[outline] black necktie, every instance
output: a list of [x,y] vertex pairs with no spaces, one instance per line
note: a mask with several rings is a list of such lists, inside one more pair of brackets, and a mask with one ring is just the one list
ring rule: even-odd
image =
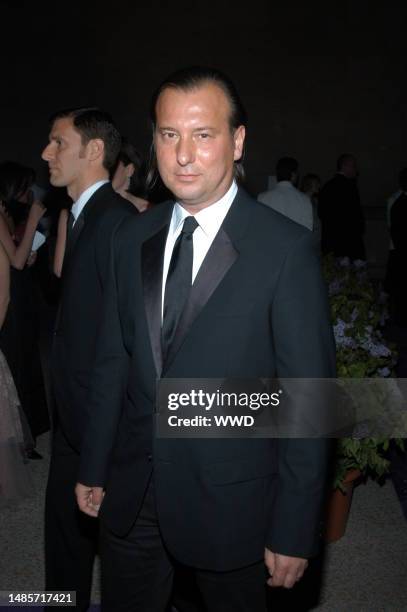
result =
[[73,214],[71,210],[69,213],[67,224],[67,232],[66,237],[67,235],[67,240],[69,240],[70,235],[72,231],[75,220],[75,216]]
[[67,223],[66,240],[65,252],[64,257],[64,266],[70,255],[70,254],[80,233],[84,223],[84,218],[82,212],[76,220],[74,214],[70,211]]
[[192,284],[193,246],[193,232],[199,226],[193,215],[185,218],[182,230],[175,243],[172,254],[165,286],[163,319],[162,334],[162,343],[163,359],[165,360],[170,346],[172,342],[184,307],[190,292]]

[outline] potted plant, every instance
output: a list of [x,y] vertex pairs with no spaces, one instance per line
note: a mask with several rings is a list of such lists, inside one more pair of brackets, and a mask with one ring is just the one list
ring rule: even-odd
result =
[[[323,268],[328,287],[332,319],[337,351],[337,374],[340,379],[355,378],[390,377],[396,361],[396,354],[393,347],[385,342],[380,329],[386,319],[386,294],[375,295],[374,287],[368,279],[366,263],[362,261],[351,262],[348,258],[337,259],[329,256],[323,260]],[[334,490],[329,502],[326,538],[333,542],[344,534],[355,482],[362,477],[382,478],[389,470],[390,463],[386,455],[390,441],[387,437],[364,437],[359,430],[354,437],[341,438],[338,442],[336,465],[333,486]],[[402,439],[396,439],[396,443],[402,448],[403,444]],[[377,400],[380,410],[380,396]]]

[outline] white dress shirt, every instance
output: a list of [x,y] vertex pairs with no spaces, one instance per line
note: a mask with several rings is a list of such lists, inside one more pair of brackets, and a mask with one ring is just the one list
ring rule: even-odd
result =
[[80,214],[87,203],[94,193],[104,184],[109,182],[106,178],[105,180],[101,180],[95,183],[86,189],[79,197],[75,203],[71,206],[71,211],[74,217],[74,221],[73,225],[74,225]]
[[259,194],[258,200],[263,203],[312,231],[313,229],[313,207],[310,198],[305,194],[300,191],[289,181],[280,181],[274,189]]
[[[193,215],[199,225],[195,230],[193,234],[193,257],[192,282],[194,282],[200,267],[220,227],[234,200],[238,189],[234,180],[232,185],[222,198],[213,204],[205,208]],[[162,314],[163,312],[165,286],[172,254],[175,243],[180,234],[185,218],[192,215],[176,201],[173,210],[169,230],[167,237],[164,255],[162,289]]]

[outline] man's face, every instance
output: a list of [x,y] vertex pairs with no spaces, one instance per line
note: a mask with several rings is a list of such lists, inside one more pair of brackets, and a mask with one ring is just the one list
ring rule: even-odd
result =
[[345,162],[344,167],[344,171],[343,173],[349,178],[356,178],[358,175],[358,169],[357,162],[355,158],[350,158]]
[[50,174],[50,181],[53,186],[61,187],[65,186],[69,188],[82,183],[86,174],[88,166],[88,162],[86,153],[87,147],[82,144],[80,133],[74,127],[72,119],[68,117],[64,117],[56,120],[52,127],[49,138],[49,143],[42,152],[42,159],[48,162]]
[[225,194],[232,182],[234,161],[241,158],[245,134],[245,129],[242,125],[232,133],[229,124],[230,107],[228,99],[222,89],[214,83],[209,83],[189,91],[167,88],[159,96],[156,107],[156,128],[154,138],[158,169],[164,183],[179,201],[196,212],[214,203]]

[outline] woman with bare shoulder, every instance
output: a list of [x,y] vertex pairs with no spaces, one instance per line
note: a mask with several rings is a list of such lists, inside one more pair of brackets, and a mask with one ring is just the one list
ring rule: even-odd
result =
[[142,158],[134,146],[128,140],[123,139],[121,150],[119,154],[116,168],[112,180],[112,188],[123,197],[131,202],[137,208],[139,212],[143,212],[151,206],[150,202],[145,197],[145,183],[142,178]]
[[[26,449],[33,444],[30,432],[17,393],[9,367],[3,354],[0,350],[0,507],[17,502],[31,494],[33,490],[31,476],[29,469]],[[0,244],[0,329],[4,322],[9,304],[9,259],[4,249]]]

